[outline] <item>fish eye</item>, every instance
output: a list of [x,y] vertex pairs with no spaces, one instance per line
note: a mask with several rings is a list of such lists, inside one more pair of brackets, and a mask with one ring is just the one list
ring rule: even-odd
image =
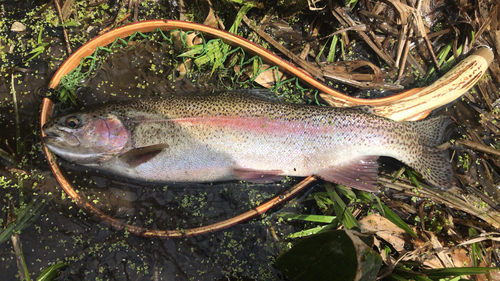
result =
[[80,122],[78,118],[74,116],[71,116],[67,118],[65,122],[68,127],[73,129],[77,128],[80,124]]

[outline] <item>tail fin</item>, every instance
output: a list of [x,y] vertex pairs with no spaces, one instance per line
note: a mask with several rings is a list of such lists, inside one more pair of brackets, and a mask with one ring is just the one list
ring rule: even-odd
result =
[[412,127],[417,131],[419,144],[422,146],[422,156],[414,162],[411,166],[421,173],[426,181],[433,186],[443,189],[450,189],[453,185],[453,172],[447,151],[444,151],[437,148],[444,140],[449,124],[453,121],[448,117],[443,116],[415,122],[407,122],[408,125]]

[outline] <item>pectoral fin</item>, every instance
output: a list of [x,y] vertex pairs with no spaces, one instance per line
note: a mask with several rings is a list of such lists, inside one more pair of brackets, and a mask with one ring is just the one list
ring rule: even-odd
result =
[[245,168],[233,168],[233,174],[239,179],[254,183],[266,183],[273,182],[281,180],[284,176],[278,176],[284,172],[280,170],[257,170]]
[[134,168],[154,158],[161,152],[169,146],[161,143],[157,145],[151,146],[133,149],[119,156],[119,158],[122,162],[126,163],[129,167]]
[[355,188],[361,190],[372,192],[377,191],[378,162],[377,164],[378,156],[364,156],[366,157],[359,158],[349,163],[339,167],[332,167],[321,171],[315,174],[325,180]]

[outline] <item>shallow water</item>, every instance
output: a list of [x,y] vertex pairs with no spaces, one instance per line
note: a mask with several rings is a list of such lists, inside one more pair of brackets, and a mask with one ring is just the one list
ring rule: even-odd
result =
[[[38,197],[47,198],[50,202],[38,219],[20,233],[24,256],[31,274],[35,277],[44,269],[55,263],[63,261],[72,264],[61,273],[61,280],[130,279],[157,278],[161,280],[254,279],[270,278],[281,279],[281,273],[272,267],[272,262],[288,243],[276,241],[271,232],[275,232],[279,237],[300,229],[292,224],[279,224],[275,215],[282,212],[298,212],[304,205],[281,207],[263,216],[221,231],[193,237],[174,239],[158,239],[135,236],[125,232],[116,230],[76,206],[61,189],[48,169],[40,149],[38,127],[38,109],[42,100],[36,89],[47,84],[53,70],[39,62],[39,74],[35,79],[23,73],[18,79],[28,82],[17,88],[20,112],[21,134],[25,140],[25,150],[34,151],[25,157],[34,173],[43,173],[38,188],[42,189],[24,190],[22,197],[18,189],[7,187],[0,190],[4,204],[21,200],[28,202]],[[211,184],[157,184],[134,181],[73,165],[60,160],[69,180],[77,190],[104,212],[115,219],[143,227],[166,230],[191,228],[222,221],[247,211],[297,183],[297,178],[266,185],[231,182]],[[173,62],[170,47],[154,43],[138,45],[126,53],[120,51],[106,56],[107,60],[91,78],[82,81],[76,92],[83,105],[90,106],[111,100],[134,98],[156,95],[163,92],[186,92],[220,90],[220,75],[196,75],[179,78],[173,69]],[[12,279],[18,273],[11,242],[0,244],[0,256],[5,275]],[[12,143],[15,139],[15,120],[12,103],[5,103],[0,110],[3,118],[0,125],[6,129],[4,137]],[[9,84],[3,82],[1,96],[9,99]],[[75,106],[55,106],[62,112],[74,110]],[[8,215],[9,208],[5,206],[0,210],[3,219]],[[7,177],[12,177],[8,172],[2,172]],[[30,186],[28,182],[23,187]]]

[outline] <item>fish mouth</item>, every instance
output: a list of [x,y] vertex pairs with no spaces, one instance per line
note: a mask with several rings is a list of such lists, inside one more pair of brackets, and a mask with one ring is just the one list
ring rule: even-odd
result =
[[53,132],[49,131],[44,133],[46,134],[46,138],[45,136],[44,139],[49,138],[59,138],[61,137],[57,134]]
[[45,144],[51,144],[57,142],[62,142],[64,141],[62,137],[58,134],[54,132],[50,131],[45,131],[46,137],[45,135],[42,139]]
[[42,140],[44,144],[49,146],[49,148],[56,146],[58,147],[71,146],[76,146],[80,145],[80,143],[77,138],[66,132],[59,130],[58,129],[56,133],[52,130],[44,130],[44,133],[47,135],[42,138]]
[[52,147],[56,145],[58,143],[62,143],[63,141],[63,140],[60,136],[56,135],[48,135],[44,137],[43,136],[42,140],[44,144],[48,146],[48,147],[52,149]]

